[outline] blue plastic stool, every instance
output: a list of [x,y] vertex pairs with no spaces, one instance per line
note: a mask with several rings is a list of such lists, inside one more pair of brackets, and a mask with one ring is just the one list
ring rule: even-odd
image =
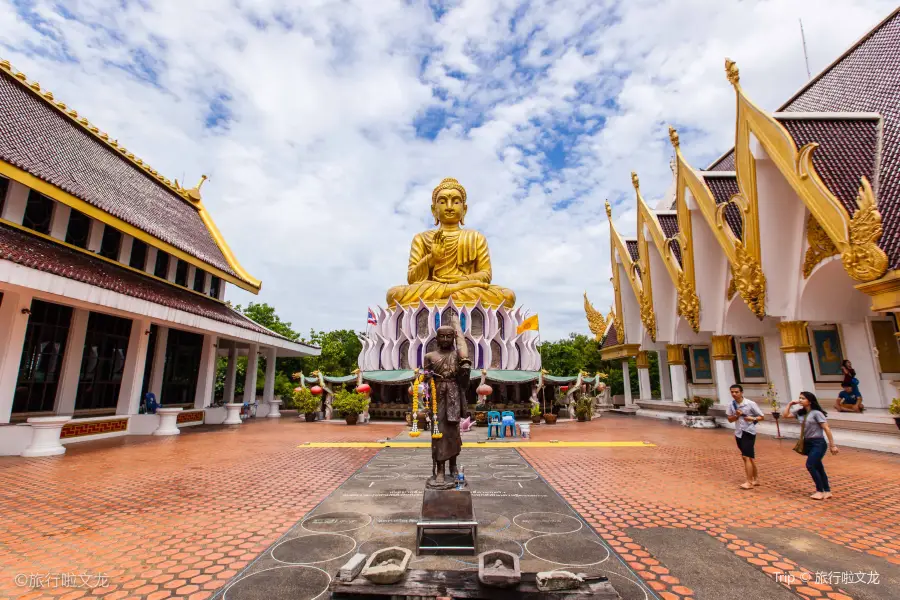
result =
[[492,437],[492,431],[496,428],[496,437],[506,437],[502,427],[501,413],[497,411],[488,411],[488,438]]

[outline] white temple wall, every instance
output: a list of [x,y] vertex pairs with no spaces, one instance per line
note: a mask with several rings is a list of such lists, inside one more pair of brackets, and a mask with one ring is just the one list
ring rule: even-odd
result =
[[[846,358],[850,360],[856,372],[859,383],[859,389],[864,399],[864,404],[870,408],[884,408],[889,406],[891,396],[885,396],[878,362],[872,351],[875,346],[870,337],[868,321],[842,323],[839,327],[844,348]],[[832,398],[836,398],[837,393],[833,393]]]
[[649,258],[652,283],[654,309],[656,314],[657,332],[657,341],[671,341],[674,337],[678,318],[676,314],[677,302],[677,295],[675,287],[667,270],[664,259],[660,254],[655,244],[649,244]]
[[622,264],[617,262],[617,268],[619,269],[620,285],[620,290],[623,308],[623,314],[622,319],[624,324],[626,336],[625,340],[619,340],[619,343],[623,343],[627,340],[630,343],[635,343],[644,338],[643,324],[641,320],[639,305],[633,289],[629,281],[627,272]]
[[693,205],[690,212],[691,218],[697,293],[701,301],[700,326],[701,331],[720,331],[728,282],[727,277],[727,260],[723,250],[696,204],[690,199],[689,206]]
[[[778,395],[778,399],[782,406],[786,404],[791,400],[787,377],[787,373],[784,358],[784,354],[780,351],[781,339],[780,332],[776,329],[768,332],[763,336],[763,351],[765,355],[765,359],[768,381],[773,384]],[[767,407],[762,407],[765,412],[769,412]]]
[[761,262],[767,285],[766,298],[766,315],[784,317],[791,314],[797,293],[798,282],[802,277],[801,271],[805,246],[805,218],[807,211],[803,203],[765,152],[760,148],[761,156],[756,163],[759,221],[761,225]]
[[799,289],[799,299],[794,315],[788,320],[825,321],[859,321],[871,314],[871,300],[867,295],[855,289],[854,282],[846,272],[839,256],[824,260],[814,269],[809,278],[804,280],[799,272],[795,279],[800,280]]

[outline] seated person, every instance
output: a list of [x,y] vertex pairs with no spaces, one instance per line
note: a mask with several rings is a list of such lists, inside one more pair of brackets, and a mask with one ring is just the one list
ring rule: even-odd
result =
[[853,387],[851,383],[846,383],[842,386],[844,390],[840,392],[836,402],[835,407],[839,412],[852,412],[859,413],[863,412],[864,408],[861,397],[853,391]]

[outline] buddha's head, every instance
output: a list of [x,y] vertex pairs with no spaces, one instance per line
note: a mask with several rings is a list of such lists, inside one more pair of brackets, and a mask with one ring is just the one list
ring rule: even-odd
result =
[[435,220],[435,225],[464,225],[464,219],[467,209],[465,188],[455,179],[446,177],[434,190],[432,196],[432,205],[431,209]]
[[453,327],[444,325],[439,327],[436,332],[437,344],[439,348],[446,351],[453,348],[456,336],[456,333]]

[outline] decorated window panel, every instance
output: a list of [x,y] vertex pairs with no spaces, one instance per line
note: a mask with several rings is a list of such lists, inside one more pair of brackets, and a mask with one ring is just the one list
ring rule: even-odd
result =
[[501,368],[502,364],[502,346],[495,340],[491,340],[491,362],[490,369],[497,369]]
[[736,351],[736,355],[740,377],[740,381],[744,383],[768,383],[764,346],[764,340],[760,337],[739,337],[735,339]]
[[471,330],[470,334],[474,337],[482,337],[484,334],[484,327],[485,323],[484,318],[484,313],[477,308],[471,311]]
[[428,310],[422,309],[417,313],[416,318],[416,335],[421,338],[427,337],[428,331]]
[[841,363],[845,358],[845,354],[840,329],[836,324],[824,324],[820,325],[809,325],[808,334],[811,350],[811,354],[815,377],[816,381],[828,382],[833,381],[840,382],[843,378],[843,373],[841,369]]
[[897,330],[894,320],[890,318],[872,318],[870,322],[874,346],[877,351],[877,356],[880,373],[900,377],[900,346],[895,335]]
[[692,382],[696,384],[710,384],[714,382],[713,370],[710,345],[693,345],[689,347],[689,356],[691,367]]
[[405,340],[400,346],[399,353],[399,359],[398,363],[400,369],[406,370],[410,368],[408,355],[409,351],[410,344],[409,340]]

